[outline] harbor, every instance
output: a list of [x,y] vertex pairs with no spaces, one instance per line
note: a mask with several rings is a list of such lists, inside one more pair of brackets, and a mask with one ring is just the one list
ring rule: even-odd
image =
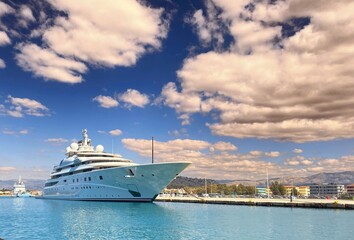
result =
[[154,201],[161,202],[167,202],[186,203],[209,204],[235,205],[257,206],[272,207],[308,208],[329,209],[343,209],[354,210],[354,200],[344,200],[322,199],[292,199],[292,200],[284,198],[283,199],[265,198],[213,198],[207,197],[185,196],[181,197],[177,196],[163,196],[159,195]]

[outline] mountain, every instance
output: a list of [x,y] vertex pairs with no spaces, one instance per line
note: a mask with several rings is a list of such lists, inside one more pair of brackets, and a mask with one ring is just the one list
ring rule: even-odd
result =
[[304,183],[336,183],[345,184],[345,185],[354,183],[354,171],[344,171],[346,172],[326,173],[321,173],[317,174],[304,178]]
[[[270,178],[269,182],[277,181],[285,185],[307,185],[317,183],[317,184],[326,183],[334,183],[347,185],[350,184],[354,184],[354,171],[344,171],[346,172],[325,173],[321,173],[305,177],[294,177],[274,178]],[[186,186],[189,187],[199,187],[205,185],[205,179],[197,178],[191,178],[179,176],[171,182],[168,188],[181,188]],[[256,182],[258,186],[266,186],[266,179],[252,180],[217,180],[207,179],[207,184],[213,183],[214,184],[220,184],[235,185],[239,184],[255,186],[254,185]]]
[[167,188],[172,189],[174,189],[186,187],[198,187],[205,186],[205,180],[209,186],[210,183],[211,184],[217,184],[219,183],[215,180],[209,179],[193,178],[178,176],[167,186]]

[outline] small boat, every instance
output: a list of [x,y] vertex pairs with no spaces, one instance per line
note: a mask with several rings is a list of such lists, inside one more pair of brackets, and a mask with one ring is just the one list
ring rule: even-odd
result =
[[15,197],[32,197],[30,196],[32,195],[27,192],[26,191],[25,185],[21,178],[21,176],[20,175],[18,180],[14,185],[13,192],[12,196]]

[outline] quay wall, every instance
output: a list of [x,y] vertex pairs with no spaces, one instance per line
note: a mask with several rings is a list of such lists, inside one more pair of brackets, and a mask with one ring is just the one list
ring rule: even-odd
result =
[[254,206],[279,207],[286,207],[309,208],[332,209],[343,209],[354,210],[354,201],[348,200],[333,200],[311,199],[294,199],[292,202],[288,199],[269,199],[247,198],[210,198],[188,197],[172,197],[158,196],[154,201],[161,202],[173,202],[188,203],[211,204],[239,205]]

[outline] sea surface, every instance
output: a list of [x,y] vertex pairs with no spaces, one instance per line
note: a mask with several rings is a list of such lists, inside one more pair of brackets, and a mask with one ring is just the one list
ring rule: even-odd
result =
[[346,210],[314,209],[240,206],[161,202],[149,203],[133,203],[85,202],[37,199],[31,198],[0,198],[0,238],[8,240],[17,239],[138,239],[264,239],[296,240],[303,239],[309,240],[314,239],[354,239],[354,211]]

